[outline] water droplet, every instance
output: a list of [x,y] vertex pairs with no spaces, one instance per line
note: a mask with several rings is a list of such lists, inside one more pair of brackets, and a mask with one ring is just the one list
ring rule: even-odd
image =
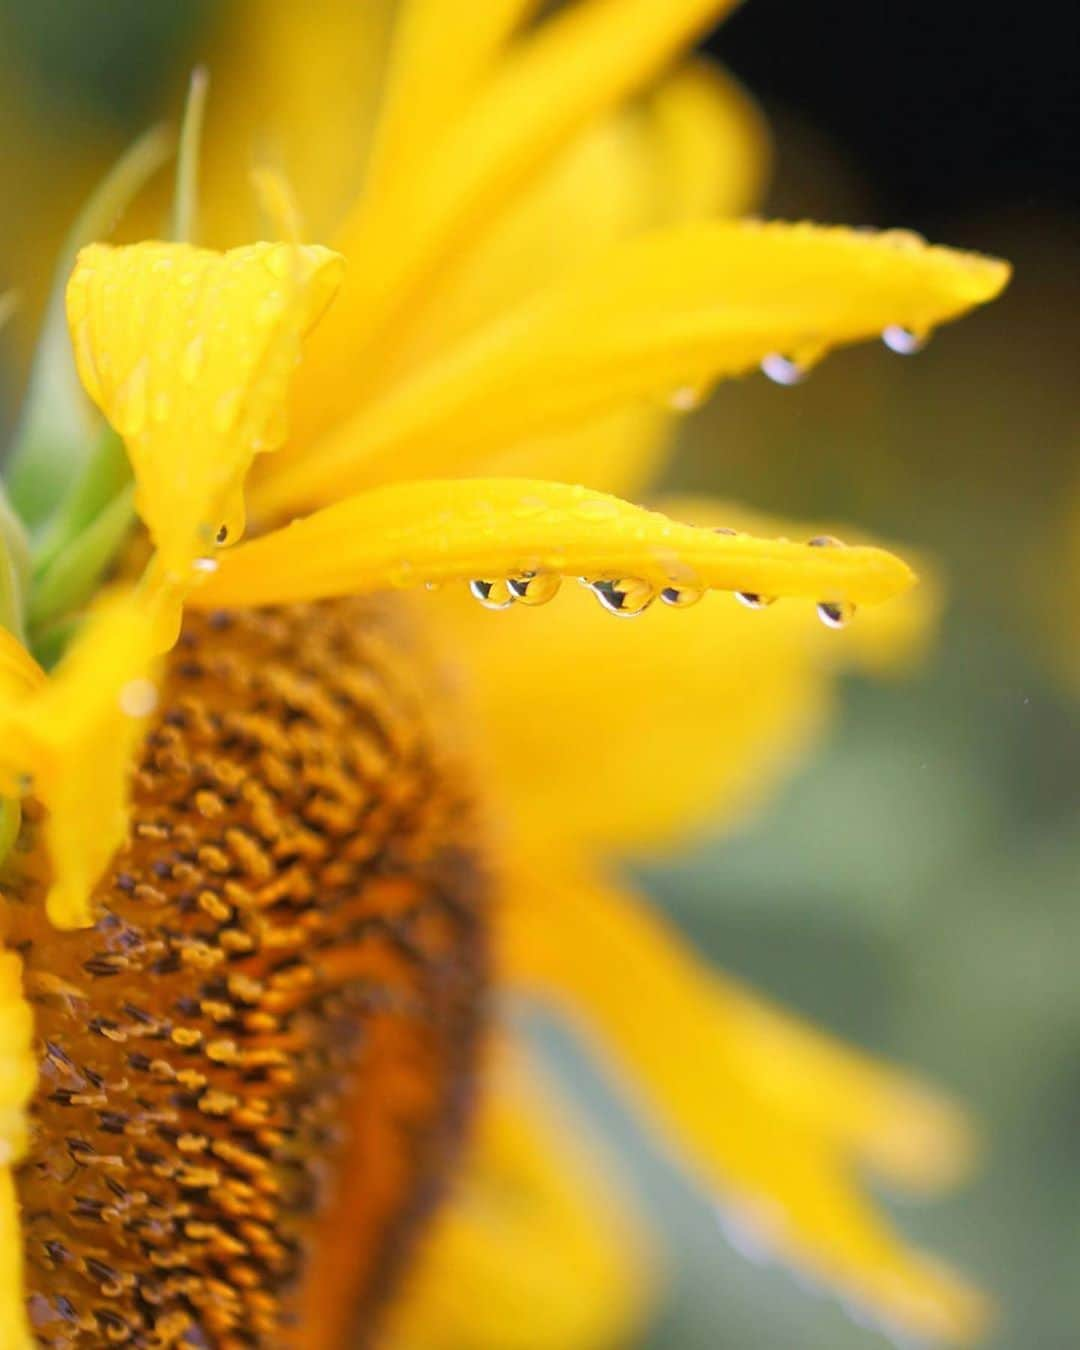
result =
[[785,386],[794,386],[804,381],[809,373],[808,368],[792,358],[779,353],[771,353],[760,362],[760,370],[773,382]]
[[583,583],[591,589],[604,609],[620,618],[636,617],[645,612],[657,597],[653,586],[644,580],[635,578],[622,578],[616,581],[583,579]]
[[213,574],[219,569],[219,563],[215,558],[207,556],[196,557],[192,562],[193,569],[199,572],[207,574]]
[[673,390],[667,397],[666,401],[669,408],[675,412],[688,413],[700,407],[704,399],[704,392],[701,388],[691,385],[684,385]]
[[764,610],[774,603],[776,597],[766,597],[756,593],[738,591],[735,595],[736,599],[747,608],[753,610]]
[[834,536],[826,535],[820,535],[814,537],[806,542],[809,547],[825,548],[832,547],[844,547],[843,542]]
[[817,613],[822,623],[829,628],[837,630],[844,628],[851,620],[855,612],[855,605],[846,602],[824,601],[817,604]]
[[898,325],[889,325],[882,331],[882,341],[892,351],[901,355],[913,355],[923,350],[929,339],[928,335],[917,330]]
[[158,691],[153,682],[145,678],[139,678],[128,682],[121,688],[118,700],[121,711],[128,717],[139,718],[150,715],[156,708],[158,701]]
[[530,571],[509,579],[507,585],[513,599],[529,606],[538,606],[547,603],[555,597],[561,587],[561,577],[554,573],[541,573]]
[[660,598],[663,603],[673,608],[680,609],[687,608],[699,602],[703,597],[705,592],[701,589],[692,587],[679,587],[669,586],[660,591]]
[[229,536],[229,528],[227,524],[222,524],[218,529],[215,535],[215,543],[220,546],[225,544]]
[[496,580],[474,579],[469,582],[470,593],[484,608],[496,611],[508,609],[514,603],[514,596],[510,590],[509,583],[504,580]]
[[734,536],[738,533],[735,529],[728,527],[714,527],[712,532],[719,535]]

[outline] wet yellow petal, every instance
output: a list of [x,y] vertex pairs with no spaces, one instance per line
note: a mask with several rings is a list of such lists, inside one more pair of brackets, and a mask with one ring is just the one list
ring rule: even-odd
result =
[[522,479],[483,479],[389,485],[358,495],[221,555],[221,566],[193,599],[201,606],[278,603],[454,580],[573,576],[617,582],[631,578],[638,599],[650,588],[695,587],[861,603],[882,602],[902,593],[915,581],[910,569],[896,557],[876,548],[822,548],[781,539],[771,541],[679,524],[662,515],[580,487]]
[[[763,611],[750,611],[726,595],[714,596],[687,610],[673,610],[659,602],[635,623],[614,623],[590,595],[577,586],[564,586],[557,599],[541,609],[516,606],[494,620],[461,592],[448,591],[427,599],[426,609],[442,630],[448,658],[465,667],[488,778],[511,811],[516,831],[532,842],[553,835],[593,850],[650,853],[678,846],[696,834],[733,828],[746,820],[802,759],[828,723],[838,672],[853,668],[879,675],[909,668],[934,630],[938,610],[933,586],[920,585],[890,604],[859,610],[842,632],[824,627],[810,605],[781,602]],[[714,502],[708,516],[698,501],[691,519],[720,521],[760,533],[792,529]]]
[[126,247],[95,245],[82,251],[67,291],[68,314],[80,375],[87,390],[125,441],[136,477],[136,504],[160,552],[166,573],[186,581],[197,558],[211,553],[223,525],[233,538],[243,531],[242,484],[255,454],[277,448],[286,434],[285,405],[302,338],[329,303],[341,279],[342,263],[336,255],[317,247],[259,244],[221,254],[180,244],[145,243]]
[[153,615],[130,596],[107,599],[89,619],[50,680],[0,719],[3,761],[8,773],[46,806],[45,836],[53,879],[46,903],[50,919],[61,929],[91,924],[90,894],[109,860],[127,835],[127,807],[132,754],[143,729],[143,720],[157,702],[152,670],[159,645]]
[[[559,872],[549,852],[526,875],[516,875],[503,916],[503,963],[508,978],[554,1001],[615,1062],[662,1131],[715,1187],[736,1236],[795,1263],[897,1329],[946,1340],[969,1341],[985,1323],[984,1301],[958,1278],[902,1244],[858,1189],[856,1163],[868,1158],[898,1176],[937,1171],[958,1145],[954,1113],[897,1077],[808,1036],[805,1044],[781,1016],[770,1013],[753,1023],[746,1000],[703,966],[653,912],[581,870]],[[767,1047],[779,1056],[775,1067],[759,1053]],[[897,1154],[896,1137],[910,1135]]]
[[445,456],[479,451],[547,433],[642,399],[665,400],[755,368],[768,355],[780,352],[805,364],[835,345],[875,336],[891,325],[922,333],[999,293],[1009,274],[1006,263],[927,245],[915,236],[800,225],[716,222],[659,231],[611,249],[605,257],[473,338],[339,427],[308,454],[268,468],[261,499],[278,509],[329,500],[369,479],[378,462],[397,465],[437,443]]
[[350,260],[378,259],[378,265],[353,267],[341,303],[313,350],[316,372],[301,392],[297,423],[303,440],[341,415],[354,401],[353,389],[365,366],[359,356],[388,321],[419,289],[458,240],[491,221],[580,130],[651,79],[678,51],[730,7],[731,0],[584,0],[557,13],[515,49],[434,149],[422,175],[409,175],[397,191],[364,198],[334,242]]
[[571,1117],[516,1065],[488,1078],[469,1152],[446,1204],[428,1232],[391,1310],[383,1342],[391,1350],[610,1350],[623,1345],[644,1320],[653,1292],[656,1271],[638,1222],[585,1135],[581,1122]]

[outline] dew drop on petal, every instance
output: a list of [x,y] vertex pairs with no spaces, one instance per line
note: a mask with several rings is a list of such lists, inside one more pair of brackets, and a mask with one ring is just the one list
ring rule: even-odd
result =
[[555,597],[561,587],[561,576],[555,573],[525,572],[508,580],[507,585],[513,599],[529,606],[538,606],[547,603]]
[[846,602],[824,601],[817,604],[817,613],[820,620],[826,627],[837,630],[845,628],[855,614],[855,606]]
[[484,608],[495,611],[507,610],[514,602],[514,596],[506,580],[498,580],[474,579],[469,582],[469,590],[474,599]]
[[882,341],[892,351],[901,355],[913,355],[923,350],[928,342],[928,335],[917,330],[898,325],[889,325],[882,331]]
[[807,546],[819,548],[834,547],[844,547],[843,542],[834,536],[826,535],[818,535],[807,541]]
[[660,599],[664,604],[677,609],[685,609],[699,602],[704,597],[704,590],[693,587],[681,587],[669,586],[660,591]]
[[592,591],[603,608],[618,618],[634,618],[645,612],[656,598],[656,590],[649,583],[637,578],[622,578],[616,581],[607,580],[583,581]]
[[763,358],[760,364],[761,371],[773,382],[785,386],[792,386],[802,383],[809,373],[808,368],[792,358],[779,353],[772,353]]
[[118,701],[121,710],[127,717],[140,718],[148,716],[155,710],[158,702],[158,691],[152,680],[140,678],[129,681],[121,688]]
[[774,603],[776,597],[768,597],[755,593],[739,591],[735,593],[735,598],[745,607],[752,610],[764,610]]

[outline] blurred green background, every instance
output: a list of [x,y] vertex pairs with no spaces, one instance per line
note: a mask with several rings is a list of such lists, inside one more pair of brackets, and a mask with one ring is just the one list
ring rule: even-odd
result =
[[[803,386],[780,390],[760,378],[726,387],[687,424],[677,486],[706,487],[784,516],[846,518],[935,558],[950,596],[940,638],[924,667],[904,682],[845,686],[840,719],[827,745],[748,829],[640,877],[715,960],[819,1023],[948,1085],[975,1110],[987,1133],[986,1163],[966,1192],[901,1214],[906,1229],[998,1293],[1004,1314],[992,1350],[1069,1350],[1080,1342],[1080,907],[1080,772],[1075,695],[1080,671],[1076,355],[1080,347],[1080,232],[1075,191],[1034,113],[1026,123],[990,99],[979,117],[953,115],[981,94],[946,85],[937,60],[921,80],[917,45],[870,48],[857,65],[841,34],[845,15],[867,21],[858,0],[829,6],[831,40],[816,45],[812,79],[764,0],[762,19],[739,15],[731,44],[748,76],[766,65],[778,160],[769,214],[921,228],[950,243],[998,252],[1016,261],[1016,281],[1004,301],[941,333],[917,359],[868,348],[831,357]],[[48,166],[20,164],[20,122],[59,144],[77,136],[110,145],[143,123],[165,72],[182,59],[185,35],[209,6],[186,0],[111,0],[107,15],[89,0],[0,0],[6,67],[18,73],[0,127],[0,166],[5,170],[4,234],[20,227],[20,191],[44,191]],[[673,1242],[674,1290],[647,1343],[651,1350],[858,1350],[881,1342],[826,1296],[806,1296],[787,1273],[736,1256],[707,1207],[620,1117],[597,1080],[568,1053],[567,1067],[621,1138],[625,1157]],[[925,175],[867,123],[875,88],[903,131],[905,98],[912,144],[932,144],[938,157]],[[998,61],[956,5],[976,73]],[[980,123],[991,143],[1007,130],[1010,147],[997,159],[980,140]],[[1025,136],[1041,182],[1017,171]],[[1046,33],[1044,61],[1052,76],[1060,58]]]

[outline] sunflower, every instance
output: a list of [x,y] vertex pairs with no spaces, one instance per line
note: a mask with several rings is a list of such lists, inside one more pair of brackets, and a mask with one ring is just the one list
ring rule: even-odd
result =
[[760,185],[764,135],[748,98],[718,69],[679,56],[726,8],[716,0],[581,0],[540,15],[528,0],[366,6],[329,0],[312,13],[276,4],[239,4],[210,52],[216,100],[202,135],[205,77],[196,76],[183,126],[169,224],[129,243],[103,242],[118,209],[138,221],[169,138],[152,132],[121,161],[86,209],[62,258],[6,480],[0,657],[4,869],[0,1107],[0,1318],[5,1346],[381,1344],[420,1348],[605,1346],[627,1337],[649,1301],[647,1242],[574,1117],[537,1081],[500,1010],[514,992],[543,1000],[601,1049],[655,1126],[725,1209],[781,1255],[893,1325],[946,1340],[972,1337],[984,1316],[979,1295],[897,1238],[858,1187],[861,1169],[919,1187],[948,1180],[969,1150],[966,1124],[948,1103],[795,1020],[707,967],[617,875],[617,860],[750,810],[822,724],[834,670],[901,658],[925,626],[906,563],[880,548],[774,524],[713,500],[632,505],[657,480],[676,419],[720,379],[758,369],[790,382],[837,345],[879,335],[902,348],[1001,290],[1005,264],[928,245],[915,236],[740,219]]

